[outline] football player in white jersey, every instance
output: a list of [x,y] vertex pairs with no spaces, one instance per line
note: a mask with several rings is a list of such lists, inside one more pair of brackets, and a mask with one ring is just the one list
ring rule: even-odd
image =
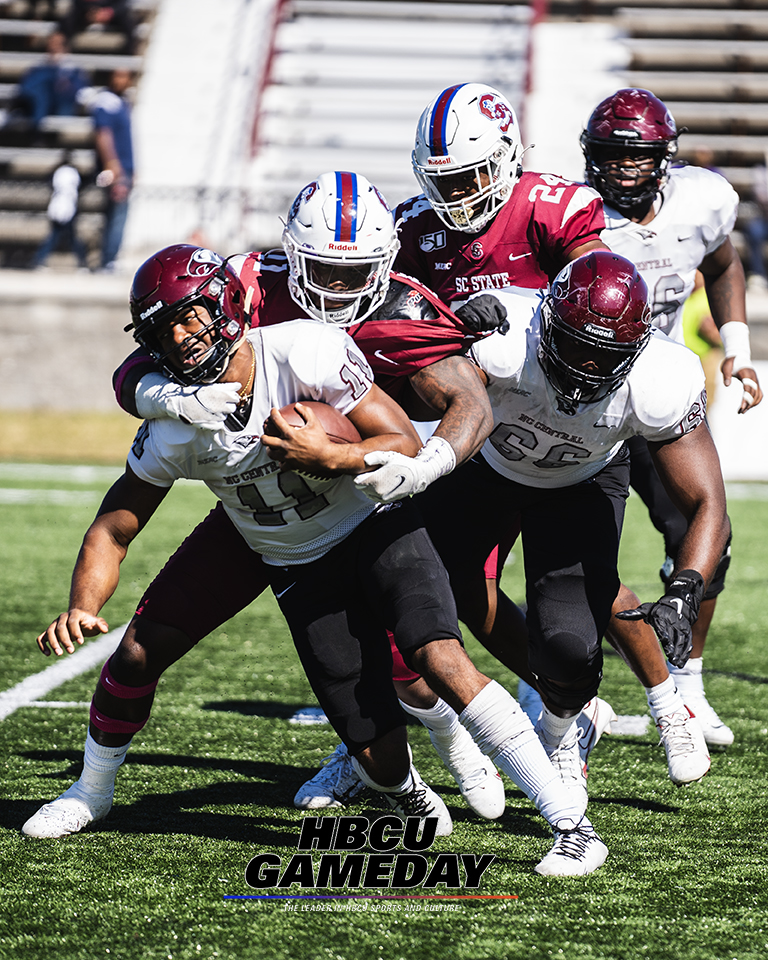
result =
[[[715,571],[730,531],[717,452],[705,421],[704,377],[697,356],[651,327],[646,285],[629,260],[601,249],[587,254],[562,269],[529,326],[513,322],[506,336],[495,334],[472,346],[468,354],[483,373],[496,423],[480,454],[416,498],[434,542],[448,569],[461,618],[485,589],[481,568],[491,546],[520,520],[525,562],[530,664],[545,703],[536,729],[564,780],[580,780],[586,794],[586,773],[579,759],[576,719],[584,704],[596,695],[601,676],[602,642],[619,586],[616,560],[630,473],[625,441],[637,435],[647,439],[653,460],[690,522],[664,597],[621,615],[653,626],[669,656],[685,664],[702,596]],[[395,472],[403,458],[393,453],[382,457]]]
[[[555,831],[555,844],[535,869],[551,875],[584,875],[602,866],[608,852],[584,813],[585,806],[568,791],[549,760],[526,715],[503,688],[478,672],[463,650],[447,576],[412,504],[380,508],[355,487],[352,477],[366,470],[364,455],[374,449],[415,456],[421,443],[402,409],[373,383],[372,371],[360,349],[341,328],[304,319],[248,331],[253,292],[244,288],[236,272],[210,251],[178,244],[153,256],[139,268],[130,293],[135,337],[177,381],[189,385],[224,382],[240,384],[238,409],[213,432],[171,418],[148,421],[137,432],[124,474],[112,487],[86,536],[73,573],[70,606],[37,639],[41,651],[74,652],[76,644],[109,628],[99,612],[118,584],[120,564],[129,546],[179,477],[200,479],[214,491],[240,539],[236,562],[249,571],[248,552],[271,569],[271,584],[317,699],[349,750],[359,776],[401,816],[437,817],[440,835],[451,833],[450,815],[439,797],[423,783],[411,762],[403,720],[391,680],[391,659],[385,628],[390,628],[405,659],[457,713],[470,734],[536,805]],[[135,683],[150,658],[169,666],[201,638],[199,623],[188,629],[183,602],[170,621],[152,621],[146,595],[117,649],[104,668],[92,705],[82,775],[71,788],[24,823],[22,831],[32,837],[64,837],[107,815],[111,807],[116,774],[133,736],[142,726],[157,683]],[[279,415],[281,407],[310,398],[328,403],[350,419],[363,439],[347,444],[332,444],[310,408],[298,406],[306,425],[294,429]],[[158,577],[164,590],[174,565],[197,572],[204,563],[230,564],[229,551],[190,558],[188,540]],[[232,599],[211,593],[206,616],[210,630],[234,612]],[[193,587],[205,596],[206,580],[195,575]],[[262,432],[269,417],[277,436]],[[177,597],[187,584],[176,580]]]
[[[603,196],[606,225],[601,238],[610,248],[634,262],[648,284],[654,325],[679,342],[683,342],[682,315],[684,302],[694,289],[696,271],[701,270],[713,319],[720,330],[725,354],[722,372],[726,386],[734,376],[743,384],[739,413],[745,413],[762,401],[762,392],[751,359],[745,304],[745,282],[742,264],[729,236],[736,218],[738,195],[720,174],[700,167],[670,165],[677,151],[677,127],[665,104],[647,90],[628,88],[616,92],[596,106],[581,136],[587,182]],[[699,720],[709,747],[726,748],[734,736],[706,700],[702,679],[702,654],[718,596],[722,590],[730,556],[729,546],[706,593],[694,631],[692,656],[685,666],[671,664],[672,681],[658,649],[648,648],[642,662],[636,663],[645,687],[668,698],[673,681],[686,704]],[[648,507],[654,525],[664,536],[667,557],[661,571],[662,580],[668,580],[688,524],[661,484],[642,438],[631,440],[632,484]],[[636,598],[626,590],[615,609],[636,605]]]

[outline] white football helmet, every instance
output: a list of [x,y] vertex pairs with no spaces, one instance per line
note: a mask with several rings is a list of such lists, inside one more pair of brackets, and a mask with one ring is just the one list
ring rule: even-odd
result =
[[489,223],[511,196],[514,185],[522,174],[521,160],[523,151],[518,122],[513,108],[499,91],[480,83],[466,83],[449,87],[436,97],[424,111],[419,119],[412,159],[414,173],[433,209],[448,228],[475,234]]
[[382,303],[387,291],[392,264],[399,247],[394,219],[382,195],[365,177],[349,172],[336,171],[324,174],[301,190],[292,205],[282,238],[289,265],[289,289],[293,298],[309,314],[323,321],[343,325],[356,323],[368,316]]

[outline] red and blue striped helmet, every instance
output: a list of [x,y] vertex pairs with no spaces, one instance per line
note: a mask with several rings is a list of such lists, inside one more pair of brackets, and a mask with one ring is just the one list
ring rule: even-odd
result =
[[289,265],[289,288],[292,296],[310,315],[326,322],[347,325],[358,322],[368,316],[382,303],[388,287],[390,271],[399,246],[393,215],[379,191],[364,176],[351,172],[337,171],[324,174],[302,189],[292,204],[282,238]]
[[484,84],[466,83],[450,87],[440,93],[423,112],[418,123],[412,162],[415,175],[433,209],[448,228],[475,234],[489,223],[511,196],[513,187],[522,173],[521,160],[523,151],[519,127],[515,111],[502,93]]

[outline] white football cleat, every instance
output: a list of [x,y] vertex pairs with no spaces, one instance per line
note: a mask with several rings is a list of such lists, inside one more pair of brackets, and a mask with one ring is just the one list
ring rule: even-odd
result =
[[667,715],[653,718],[659,732],[661,742],[665,749],[667,757],[669,776],[674,784],[681,785],[701,780],[710,769],[711,761],[702,729],[698,720],[688,708],[683,709]]
[[573,801],[577,804],[581,815],[586,812],[588,800],[587,777],[587,763],[581,758],[580,741],[581,730],[578,725],[574,734],[570,737],[554,744],[548,743],[538,723],[535,731],[541,742],[547,755],[559,776],[571,794]]
[[579,744],[582,760],[586,765],[591,752],[604,734],[610,734],[610,727],[618,718],[610,704],[599,697],[594,697],[583,708],[577,720],[577,725],[580,730]]
[[325,758],[326,763],[313,778],[303,784],[294,797],[294,806],[300,809],[318,809],[343,807],[356,797],[364,790],[365,786],[352,765],[351,758],[344,743],[340,743],[332,754]]
[[22,826],[22,833],[27,836],[37,838],[59,838],[80,832],[89,824],[104,819],[112,807],[112,795],[105,797],[94,797],[85,793],[78,781],[52,802],[44,805]]
[[521,708],[529,718],[535,727],[543,709],[543,702],[539,693],[536,689],[521,678],[518,682],[517,699]]
[[701,657],[697,660],[690,659],[684,668],[669,667],[677,689],[685,704],[699,721],[708,747],[724,749],[734,742],[734,733],[719,717],[708,701],[704,690],[702,672]]
[[413,783],[410,788],[399,793],[380,792],[387,802],[402,819],[417,816],[421,818],[432,817],[438,817],[436,836],[446,837],[452,834],[452,822],[450,814],[443,800],[422,779],[415,767],[411,766],[411,772]]
[[608,849],[597,834],[589,820],[585,816],[575,829],[561,830],[554,826],[554,843],[548,854],[534,868],[536,873],[546,876],[584,876],[593,872],[603,865],[608,855]]
[[566,740],[553,744],[548,741],[541,728],[541,724],[537,723],[535,730],[550,760],[557,771],[561,779],[573,794],[577,801],[582,815],[586,812],[588,797],[587,779],[588,775],[588,759],[592,750],[603,734],[617,718],[610,704],[596,696],[586,704],[576,720],[574,733]]
[[452,735],[441,735],[438,731],[429,730],[430,739],[436,752],[457,783],[461,793],[470,808],[479,816],[489,819],[496,819],[503,814],[505,807],[505,795],[503,782],[491,760],[483,754],[469,733],[462,725],[458,724]]
[[708,747],[723,750],[730,746],[734,741],[733,731],[722,721],[708,702],[706,697],[703,693],[699,696],[687,694],[680,691],[685,704],[699,721]]

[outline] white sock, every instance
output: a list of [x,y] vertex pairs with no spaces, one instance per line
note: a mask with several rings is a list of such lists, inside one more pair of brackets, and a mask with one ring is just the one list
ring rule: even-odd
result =
[[565,718],[559,717],[544,706],[536,728],[537,732],[544,738],[549,745],[553,745],[564,742],[575,735],[577,715]]
[[401,707],[408,713],[416,718],[432,733],[442,736],[450,735],[460,724],[457,713],[445,701],[438,697],[436,704],[430,708],[421,708],[412,706],[400,700]]
[[362,781],[368,786],[378,792],[396,794],[410,789],[414,785],[413,772],[413,766],[411,765],[405,779],[399,784],[392,786],[384,786],[378,783],[366,772],[364,768],[355,757],[352,757],[352,764],[354,769]]
[[86,738],[83,763],[83,771],[78,782],[81,788],[87,793],[101,797],[112,795],[118,769],[125,759],[130,743],[117,747],[105,747],[100,745],[94,740],[89,731]]
[[498,683],[492,681],[477,694],[460,715],[460,719],[482,751],[532,800],[545,818],[551,823],[572,819],[575,826],[583,816],[571,798],[569,792],[553,767],[529,719],[516,702]]
[[684,668],[677,668],[671,665],[669,667],[670,672],[680,693],[684,697],[695,695],[704,696],[703,675],[703,658],[690,658]]
[[674,678],[670,675],[665,681],[651,688],[644,688],[651,714],[654,719],[660,716],[665,716],[683,709],[684,705],[682,698],[676,687]]

